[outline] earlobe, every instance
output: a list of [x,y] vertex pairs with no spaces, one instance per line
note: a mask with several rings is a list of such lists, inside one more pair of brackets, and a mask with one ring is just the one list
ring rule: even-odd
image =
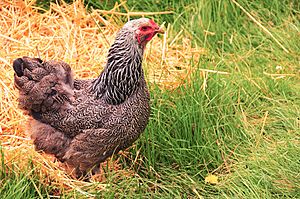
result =
[[152,33],[148,33],[150,34],[145,35],[145,40],[150,41],[153,37],[154,35]]

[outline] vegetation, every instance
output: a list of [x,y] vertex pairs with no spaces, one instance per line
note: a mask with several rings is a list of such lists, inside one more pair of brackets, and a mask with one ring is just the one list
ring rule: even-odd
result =
[[27,198],[46,198],[48,194],[47,187],[43,184],[41,179],[38,179],[34,173],[35,170],[33,166],[32,162],[28,162],[28,168],[25,170],[20,170],[17,162],[14,162],[9,166],[4,163],[4,154],[1,147],[0,149],[1,155],[1,166],[0,177],[1,181],[0,182],[1,186],[0,191],[1,198],[14,198],[18,199]]
[[[169,25],[174,38],[181,29],[192,41],[192,45],[204,47],[208,53],[190,58],[189,67],[193,72],[182,85],[174,89],[166,90],[155,84],[151,84],[152,113],[150,122],[145,132],[125,156],[119,157],[124,170],[134,170],[133,175],[122,175],[122,171],[107,171],[105,182],[100,182],[107,184],[106,189],[83,192],[61,193],[64,198],[82,198],[93,195],[108,198],[229,198],[300,198],[300,80],[299,76],[300,66],[300,3],[296,0],[285,1],[275,0],[242,1],[226,0],[214,1],[168,0],[144,1],[128,1],[126,5],[130,10],[151,12],[169,10],[172,14],[154,16],[155,20]],[[49,197],[57,187],[44,185],[35,176],[35,167],[29,167],[27,171],[20,171],[16,167],[8,169],[2,161],[0,194],[2,198],[25,198],[20,193],[26,194],[26,198]],[[114,5],[110,0],[101,1],[90,0],[85,2],[88,9],[97,9],[110,10]],[[218,177],[217,184],[206,183],[205,179],[210,173]],[[93,184],[97,188],[97,181]],[[147,63],[150,68],[152,63]]]

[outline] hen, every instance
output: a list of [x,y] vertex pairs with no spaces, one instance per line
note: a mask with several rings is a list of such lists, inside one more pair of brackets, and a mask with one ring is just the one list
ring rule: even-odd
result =
[[86,80],[74,80],[70,66],[62,61],[43,61],[38,58],[25,57],[16,59],[13,63],[15,85],[19,92],[19,106],[33,118],[30,123],[33,142],[37,150],[53,155],[62,162],[73,168],[77,177],[85,176],[92,168],[96,167],[114,153],[130,146],[144,130],[148,122],[150,109],[149,102],[149,95],[144,76],[142,66],[143,53],[146,45],[157,33],[163,33],[162,29],[152,20],[145,18],[128,21],[117,34],[115,41],[109,49],[107,63],[103,71],[98,78]]

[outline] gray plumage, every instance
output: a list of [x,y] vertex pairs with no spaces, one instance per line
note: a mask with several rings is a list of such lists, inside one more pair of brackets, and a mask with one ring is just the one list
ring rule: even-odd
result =
[[19,105],[32,117],[31,124],[32,139],[37,150],[52,154],[62,162],[75,169],[75,173],[77,177],[85,176],[89,170],[98,165],[114,153],[126,148],[134,142],[144,130],[148,122],[150,112],[149,95],[144,76],[142,66],[143,53],[146,43],[151,40],[154,35],[161,32],[159,26],[149,19],[143,18],[127,22],[118,33],[115,41],[109,50],[106,66],[98,78],[87,80],[74,80],[70,66],[62,61],[50,61],[44,62],[37,58],[24,57],[16,59],[13,64],[15,72],[15,85],[19,90]]

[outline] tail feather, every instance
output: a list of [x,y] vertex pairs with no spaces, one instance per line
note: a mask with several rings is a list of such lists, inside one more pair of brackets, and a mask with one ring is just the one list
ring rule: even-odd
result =
[[16,73],[18,77],[20,77],[24,75],[24,70],[25,68],[31,71],[36,68],[41,67],[41,65],[43,61],[41,60],[42,59],[36,58],[22,57],[24,58],[19,58],[15,60],[14,59],[13,66],[14,70]]
[[73,91],[73,77],[71,69],[69,65],[63,62],[54,61],[44,62],[41,59],[35,58],[24,57],[16,59],[13,63],[13,68],[15,72],[14,79],[15,84],[16,88],[20,91],[19,101],[20,107],[26,110],[31,111],[38,112],[55,111],[61,109],[65,109],[69,107],[73,99],[74,92]]
[[14,60],[13,65],[14,70],[16,74],[18,77],[22,77],[24,75],[23,70],[24,70],[23,67],[23,62],[22,58],[17,58],[19,59]]

